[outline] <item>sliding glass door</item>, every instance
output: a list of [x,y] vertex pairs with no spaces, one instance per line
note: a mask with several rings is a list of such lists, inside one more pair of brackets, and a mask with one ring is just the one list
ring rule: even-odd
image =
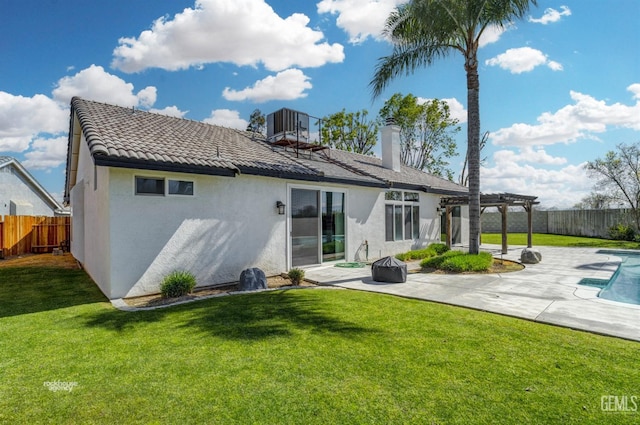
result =
[[334,192],[304,189],[291,189],[291,242],[292,266],[302,266],[343,259],[345,258],[345,194],[341,192]]

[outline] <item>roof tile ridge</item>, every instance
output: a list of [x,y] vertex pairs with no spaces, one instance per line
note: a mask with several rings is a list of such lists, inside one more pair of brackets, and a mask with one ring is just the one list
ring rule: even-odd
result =
[[99,154],[104,155],[108,155],[108,150],[106,145],[102,140],[98,131],[93,123],[90,112],[85,109],[86,102],[93,102],[82,99],[79,97],[73,97],[71,101],[72,109],[77,116],[80,123],[81,129],[87,141],[91,154],[94,155]]

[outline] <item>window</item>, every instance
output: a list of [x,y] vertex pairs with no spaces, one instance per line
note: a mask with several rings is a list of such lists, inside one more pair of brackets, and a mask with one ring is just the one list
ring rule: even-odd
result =
[[145,177],[137,176],[135,178],[135,195],[153,195],[164,196],[165,194],[174,195],[194,195],[194,184],[192,181],[172,180],[166,180],[162,178]]
[[193,182],[189,181],[169,180],[169,195],[193,195],[194,191],[193,190]]
[[385,193],[385,198],[386,202],[385,209],[385,241],[395,241],[416,239],[420,238],[419,192],[390,191]]
[[144,194],[149,195],[164,195],[165,192],[164,187],[164,179],[141,177],[136,177],[136,195]]

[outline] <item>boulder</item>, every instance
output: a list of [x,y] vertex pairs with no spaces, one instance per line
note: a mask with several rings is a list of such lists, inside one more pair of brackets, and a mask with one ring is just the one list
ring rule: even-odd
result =
[[541,254],[538,250],[530,248],[526,248],[522,250],[521,255],[521,262],[524,264],[536,264],[540,262],[541,262],[542,258]]
[[372,277],[374,281],[393,283],[402,283],[406,282],[407,274],[407,264],[393,257],[385,257],[376,261],[372,265]]
[[267,289],[267,280],[265,274],[261,269],[257,268],[250,268],[242,271],[239,282],[239,291],[246,291],[263,289]]

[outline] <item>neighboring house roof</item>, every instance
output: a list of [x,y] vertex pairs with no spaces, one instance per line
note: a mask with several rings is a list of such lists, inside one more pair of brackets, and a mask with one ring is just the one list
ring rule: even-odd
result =
[[0,156],[0,169],[11,166],[15,169],[31,187],[33,191],[37,193],[50,207],[53,211],[62,210],[62,207],[48,191],[32,176],[16,158],[5,156]]
[[[271,144],[260,135],[190,120],[168,116],[86,100],[74,96],[71,102],[71,118],[67,167],[66,200],[75,180],[73,160],[73,155],[77,155],[77,147],[71,145],[79,142],[80,129],[86,138],[90,152],[96,165],[217,175],[234,176],[238,174],[248,174],[309,181],[319,181],[378,187],[403,187],[443,194],[459,194],[468,192],[466,188],[409,167],[403,167],[399,173],[382,167],[381,159],[332,149],[314,153],[306,152],[295,155]],[[72,128],[78,124],[81,129]]]

